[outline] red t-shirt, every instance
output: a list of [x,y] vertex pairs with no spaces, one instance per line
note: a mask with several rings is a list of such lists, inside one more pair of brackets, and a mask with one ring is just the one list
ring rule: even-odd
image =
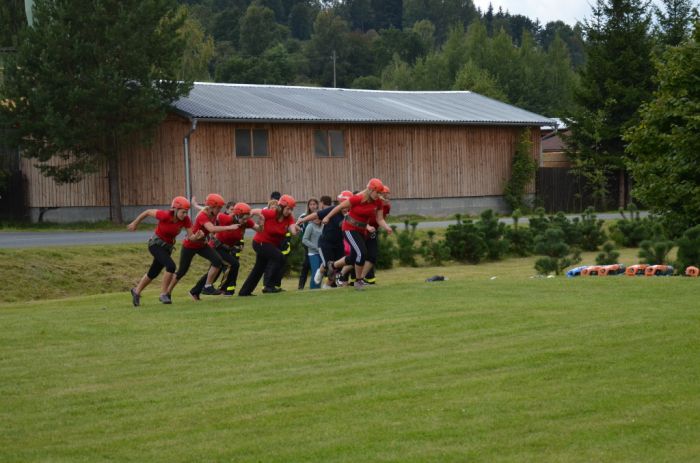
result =
[[200,249],[204,248],[207,244],[207,238],[209,234],[208,230],[204,226],[205,223],[210,223],[212,222],[210,217],[206,211],[201,211],[196,218],[192,230],[192,234],[196,233],[201,229],[204,233],[204,238],[200,241],[192,241],[186,238],[183,242],[183,247],[190,249]]
[[[389,203],[387,203],[383,202],[382,210],[383,212],[383,217],[385,218],[389,215],[391,207]],[[376,213],[371,219],[368,224],[376,228],[378,225],[376,218]]]
[[295,223],[294,217],[291,213],[289,217],[284,217],[280,223],[277,219],[277,209],[264,209],[260,212],[265,219],[262,231],[256,233],[253,239],[259,243],[268,243],[279,247],[287,232],[289,226]]
[[[359,194],[358,195],[354,195],[349,198],[350,204],[350,208],[348,214],[352,219],[369,225],[372,219],[376,221],[376,211],[384,205],[381,199],[377,199],[362,203],[364,196]],[[342,231],[355,231],[366,234],[366,228],[358,227],[349,223],[348,221],[344,221],[342,225]]]
[[[238,229],[231,231],[218,232],[215,234],[215,238],[225,245],[230,246],[238,245],[241,240],[243,239],[246,228],[252,228],[255,226],[255,222],[248,218]],[[234,216],[220,212],[217,217],[217,224],[221,226],[234,225]],[[213,248],[214,243],[210,243]]]
[[177,236],[183,228],[190,228],[192,224],[189,216],[185,216],[184,220],[180,221],[181,220],[172,221],[175,217],[175,211],[171,210],[157,210],[156,215],[158,222],[154,234],[165,242],[173,245]]

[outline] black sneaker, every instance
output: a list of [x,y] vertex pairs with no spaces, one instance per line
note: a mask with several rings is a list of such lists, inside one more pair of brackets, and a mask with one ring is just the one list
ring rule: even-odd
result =
[[133,287],[130,291],[132,298],[132,302],[134,307],[139,307],[140,305],[140,295],[136,293],[134,288]]
[[222,294],[222,296],[226,297],[230,297],[234,295],[235,291],[224,291]]
[[271,287],[265,287],[264,289],[263,287],[262,293],[278,293],[282,291],[281,288]]
[[201,294],[204,295],[221,295],[222,293],[221,291],[217,289],[212,286],[206,286],[202,289]]
[[243,294],[239,293],[238,296],[241,297],[245,297],[258,296],[255,294],[251,294],[253,293],[247,294]]
[[190,291],[189,293],[193,301],[200,301],[201,299],[199,294],[198,293],[194,293]]
[[159,301],[164,304],[172,304],[172,302],[171,298],[169,294],[161,294],[159,297]]

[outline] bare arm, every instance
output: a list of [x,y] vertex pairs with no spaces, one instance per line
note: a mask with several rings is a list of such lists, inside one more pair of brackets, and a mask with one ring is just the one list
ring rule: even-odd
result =
[[288,230],[292,235],[294,235],[298,234],[299,230],[299,229],[296,224],[297,223],[293,223],[289,225]]
[[324,218],[322,222],[324,225],[329,223],[330,219],[331,218],[338,213],[341,209],[346,208],[350,208],[351,205],[349,200],[345,200],[338,205]]
[[383,210],[379,209],[377,212],[377,224],[383,228],[387,233],[387,234],[391,234],[393,233],[393,229],[387,224],[384,218]]
[[308,222],[314,220],[318,218],[318,214],[316,213],[312,213],[310,214],[305,216],[298,219],[297,221],[297,225]]
[[147,217],[151,217],[156,218],[157,209],[149,209],[144,211],[129,224],[127,226],[128,231],[135,231],[139,223],[143,221]]
[[210,233],[214,233],[235,230],[241,227],[240,226],[239,224],[228,225],[226,226],[217,226],[210,222],[207,222],[203,224],[203,226]]

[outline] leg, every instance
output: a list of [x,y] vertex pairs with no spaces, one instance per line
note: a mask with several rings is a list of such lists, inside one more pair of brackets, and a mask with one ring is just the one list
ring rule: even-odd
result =
[[224,262],[228,265],[228,269],[222,282],[220,289],[227,293],[232,294],[235,290],[237,277],[240,265],[238,259],[233,252],[228,252],[224,250],[217,248],[217,251]]
[[[308,248],[304,245],[304,258],[300,272],[298,287],[298,289],[304,289],[310,268],[310,262],[308,254]],[[312,279],[314,274],[312,271],[311,275]]]
[[264,254],[262,247],[263,245],[253,240],[253,248],[256,254],[256,261],[250,273],[243,284],[239,292],[239,296],[250,296],[260,280],[263,276],[267,263],[267,258]]
[[196,249],[191,249],[183,247],[182,246],[180,254],[180,260],[177,272],[172,279],[168,288],[167,294],[171,294],[174,288],[181,279],[185,276],[188,271],[191,264],[193,258],[197,251]]
[[[319,254],[308,255],[308,258],[311,275],[315,275],[316,271],[320,268],[321,262],[321,258]],[[321,286],[315,282],[313,277],[310,282],[310,289],[317,289]]]
[[375,266],[377,261],[379,245],[378,240],[378,232],[370,235],[366,242],[367,250],[367,256],[366,260],[365,269],[367,272],[364,278],[366,282],[372,284],[376,282],[375,273]]
[[220,272],[224,264],[224,263],[218,252],[211,247],[207,246],[198,250],[197,254],[209,261],[211,265],[206,276],[206,281],[203,288],[197,293],[193,292],[192,294],[199,294],[201,293],[211,295],[217,295],[221,293],[213,287],[212,283],[216,278]]
[[265,270],[265,276],[264,283],[266,288],[271,289],[280,287],[286,261],[286,257],[279,249],[272,245],[265,243],[267,244],[263,244],[263,251],[267,257],[267,264]]

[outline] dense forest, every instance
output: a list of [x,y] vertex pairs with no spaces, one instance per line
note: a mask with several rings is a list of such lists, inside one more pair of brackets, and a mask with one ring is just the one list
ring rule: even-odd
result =
[[490,8],[482,12],[469,0],[352,0],[332,2],[299,0],[181,0],[183,7],[188,9],[190,18],[187,24],[188,58],[183,63],[183,78],[224,82],[293,85],[332,86],[350,88],[420,90],[468,89],[550,116],[565,116],[571,108],[577,69],[584,64],[583,27],[579,24],[571,26],[559,21],[542,24],[528,17]]

